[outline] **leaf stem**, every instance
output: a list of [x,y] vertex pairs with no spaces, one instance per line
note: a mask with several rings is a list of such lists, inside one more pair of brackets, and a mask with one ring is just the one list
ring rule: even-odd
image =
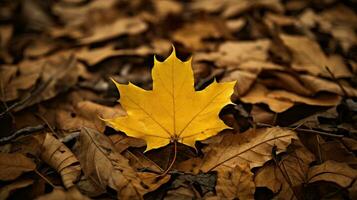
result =
[[177,155],[177,142],[178,141],[174,140],[174,156],[170,164],[167,168],[160,176],[161,177],[165,176],[170,170],[173,166],[174,162],[175,163]]

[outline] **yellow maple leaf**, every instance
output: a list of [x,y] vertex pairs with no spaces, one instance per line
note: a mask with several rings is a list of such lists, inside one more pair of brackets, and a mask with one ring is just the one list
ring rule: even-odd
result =
[[132,137],[145,139],[147,146],[146,151],[165,146],[171,142],[179,142],[195,148],[195,142],[206,139],[229,127],[220,119],[218,115],[222,107],[230,103],[230,97],[233,92],[235,82],[219,83],[215,81],[202,91],[195,91],[193,73],[191,66],[191,59],[184,62],[178,59],[173,48],[171,55],[163,62],[154,59],[154,66],[152,70],[153,90],[148,91],[131,84],[119,84],[113,80],[120,92],[120,97],[119,101],[128,114],[125,116],[105,120],[108,125],[116,130],[122,131]]

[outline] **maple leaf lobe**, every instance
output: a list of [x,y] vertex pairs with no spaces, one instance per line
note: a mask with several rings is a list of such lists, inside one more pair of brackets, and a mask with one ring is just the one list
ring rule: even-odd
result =
[[218,115],[222,107],[230,103],[230,97],[234,89],[235,82],[219,83],[215,81],[202,91],[195,91],[193,73],[191,66],[191,59],[184,61],[179,60],[176,55],[174,48],[171,54],[163,63],[154,58],[154,66],[152,70],[153,90],[145,90],[132,84],[120,84],[113,80],[121,95],[119,101],[128,114],[126,116],[109,119],[104,119],[108,125],[116,130],[122,131],[129,136],[144,139],[147,144],[146,151],[165,146],[173,141],[179,142],[195,148],[195,142],[206,139],[217,134],[220,131],[229,127],[220,119]]

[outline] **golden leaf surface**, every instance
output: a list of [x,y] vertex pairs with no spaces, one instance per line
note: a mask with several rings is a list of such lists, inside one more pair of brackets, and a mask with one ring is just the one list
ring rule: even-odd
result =
[[131,84],[120,84],[114,81],[120,93],[120,97],[119,101],[123,107],[127,112],[127,116],[110,119],[105,119],[108,125],[117,130],[123,131],[129,136],[144,139],[147,144],[146,151],[153,149],[162,147],[174,141],[182,143],[195,148],[195,141],[203,140],[215,135],[220,131],[229,127],[220,119],[218,115],[222,107],[230,103],[230,97],[233,92],[235,82],[219,83],[215,81],[202,91],[195,91],[193,73],[191,66],[191,59],[184,62],[180,60],[176,57],[175,48],[170,55],[165,61],[159,62],[155,57],[152,71],[153,89],[148,91]]

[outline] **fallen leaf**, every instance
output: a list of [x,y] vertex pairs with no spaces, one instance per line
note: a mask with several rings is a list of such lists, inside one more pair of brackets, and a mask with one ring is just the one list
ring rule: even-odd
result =
[[267,104],[271,110],[278,113],[283,112],[294,106],[294,103],[290,101],[284,100],[280,100],[269,96],[270,91],[263,85],[258,83],[256,83],[248,93],[239,99],[243,102],[253,104],[262,103]]
[[283,89],[287,91],[295,93],[297,95],[307,96],[311,96],[315,93],[314,92],[310,90],[310,89],[303,85],[296,75],[280,71],[274,70],[270,71],[269,69],[269,71],[265,71],[262,73],[266,76],[269,76],[269,78],[265,78],[260,81],[266,86],[270,88],[279,89]]
[[169,190],[164,198],[164,200],[184,200],[193,199],[197,198],[197,195],[190,189],[186,187],[180,187],[178,188],[173,190]]
[[221,139],[203,149],[205,157],[197,162],[190,163],[195,166],[190,166],[184,162],[191,162],[190,160],[180,163],[181,166],[185,165],[191,170],[195,172],[201,170],[205,172],[218,170],[221,167],[229,167],[233,168],[240,163],[248,162],[250,168],[259,167],[272,158],[272,148],[276,145],[276,152],[279,153],[284,151],[293,139],[297,139],[296,133],[290,130],[278,127],[272,127],[274,128],[251,129],[241,134],[227,133],[223,135]]
[[[339,85],[335,82],[309,75],[300,75],[299,78],[305,86],[311,90],[315,93],[323,91],[325,91],[341,95],[343,97],[344,93]],[[343,87],[343,88],[349,96],[353,97],[357,97],[357,89],[352,87],[348,85],[345,85],[341,83]]]
[[274,98],[278,100],[285,100],[293,102],[301,103],[309,105],[322,106],[335,106],[339,104],[341,100],[341,96],[334,94],[320,94],[316,95],[313,97],[308,97],[297,95],[297,94],[282,90],[272,90],[268,95],[268,97]]
[[149,177],[148,182],[144,182],[134,170],[130,166],[127,159],[115,151],[112,143],[109,138],[98,132],[92,129],[86,128],[82,128],[79,139],[78,156],[80,162],[84,173],[97,187],[101,188],[105,191],[106,187],[108,186],[117,191],[118,198],[128,199],[130,198],[139,199],[143,199],[143,195],[149,191],[154,190],[164,182],[168,181],[169,177],[168,176],[164,177],[159,181]]
[[216,187],[217,195],[220,199],[254,199],[255,185],[253,181],[253,174],[250,170],[249,164],[245,163],[241,163],[236,165],[233,169],[229,167],[220,167],[218,170],[218,174],[219,174]]
[[113,107],[115,108],[102,105],[89,101],[79,101],[72,107],[64,109],[59,110],[55,113],[56,119],[56,123],[59,129],[66,131],[78,131],[82,126],[95,129],[99,131],[103,132],[105,128],[105,123],[99,118],[110,118],[117,117],[125,115],[125,111],[119,106]]
[[12,77],[8,83],[4,83],[5,89],[2,96],[2,101],[10,101],[20,99],[26,99],[26,101],[13,110],[18,111],[24,108],[45,100],[48,100],[54,97],[60,93],[65,92],[76,84],[81,73],[85,71],[84,66],[77,62],[75,58],[68,52],[61,53],[46,57],[33,61],[27,60],[18,64],[16,73],[19,77]]
[[215,21],[211,20],[207,20],[203,21],[201,20],[190,24],[187,24],[173,34],[173,39],[181,43],[186,47],[190,49],[199,50],[197,49],[202,49],[208,44],[202,40],[212,38],[218,38],[223,36],[222,30]]
[[222,12],[222,16],[226,18],[237,16],[241,14],[250,10],[259,9],[273,10],[274,12],[283,13],[284,9],[284,8],[280,1],[278,0],[252,0],[254,1],[248,0],[244,0],[237,2],[233,0],[228,0],[224,1],[226,4],[225,10]]
[[154,67],[152,71],[153,81],[153,91],[146,91],[132,84],[124,85],[114,82],[119,90],[121,95],[119,100],[121,104],[127,112],[129,116],[110,119],[105,119],[108,125],[117,130],[125,132],[129,136],[145,139],[147,146],[146,151],[164,146],[173,141],[179,142],[195,148],[195,142],[205,139],[216,134],[223,129],[228,128],[219,118],[218,114],[221,108],[230,102],[230,96],[233,91],[233,86],[236,82],[224,83],[219,83],[215,82],[202,91],[195,92],[194,87],[193,73],[191,67],[191,60],[182,63],[176,56],[174,49],[170,55],[163,63],[155,60]]
[[75,53],[76,57],[80,60],[81,60],[85,61],[88,65],[93,66],[97,64],[106,59],[108,59],[112,57],[121,56],[132,56],[130,55],[137,56],[145,56],[153,53],[155,51],[154,50],[146,46],[141,46],[135,49],[116,49],[115,50],[113,46],[107,46],[99,48],[91,49],[86,48],[82,50]]
[[353,169],[350,167],[345,163],[341,163],[333,161],[327,161],[321,164],[310,168],[309,172],[308,173],[308,182],[311,183],[319,181],[324,181],[333,182],[339,185],[344,188],[350,186],[352,183],[357,177],[357,170]]
[[290,145],[294,149],[275,163],[269,163],[268,165],[264,166],[257,172],[255,176],[254,181],[257,187],[266,187],[273,191],[274,193],[278,193],[277,196],[278,199],[300,199],[301,189],[303,184],[307,183],[306,176],[308,172],[309,168],[309,164],[315,160],[314,155],[305,148],[300,145]]
[[78,181],[81,174],[81,168],[77,159],[70,149],[69,149],[62,143],[54,137],[49,133],[47,133],[42,144],[41,159],[57,171],[61,176],[64,186],[68,188],[72,187],[76,181]]
[[88,44],[96,42],[99,42],[117,37],[121,35],[128,34],[135,35],[133,34],[138,34],[145,31],[148,27],[148,26],[145,22],[138,18],[118,18],[117,20],[112,23],[93,27],[93,28],[90,35],[84,37],[79,39],[80,44]]
[[182,12],[184,6],[178,2],[172,1],[153,1],[155,9],[159,16],[159,17],[164,18],[168,16],[169,15],[174,15],[178,14]]
[[224,76],[222,79],[223,82],[233,81],[237,81],[238,84],[235,85],[235,89],[234,90],[235,92],[232,98],[232,99],[236,99],[240,96],[244,96],[249,90],[257,78],[258,74],[253,73],[241,70],[237,70],[233,71]]
[[36,198],[36,200],[61,200],[65,199],[72,200],[89,200],[91,199],[81,194],[74,186],[67,191],[65,191],[61,189],[55,189],[50,193],[46,194]]
[[284,35],[284,34],[280,36],[285,45],[291,50],[293,58],[292,67],[294,69],[297,71],[303,71],[315,76],[319,75],[330,78],[331,76],[325,68],[327,66],[331,70],[335,77],[351,77],[352,75],[348,68],[344,63],[341,57],[334,55],[327,57],[321,49],[318,43],[308,38],[309,37],[300,36]]
[[266,61],[268,57],[268,50],[270,46],[271,41],[264,39],[261,40],[251,41],[226,42],[219,46],[219,51],[218,49],[219,56],[216,61],[216,65],[220,67],[229,66],[233,66],[241,64],[247,61]]
[[0,199],[5,200],[11,195],[11,193],[15,192],[15,190],[22,188],[24,188],[31,185],[34,181],[30,179],[22,179],[24,180],[19,180],[7,185],[0,188]]
[[113,143],[117,151],[117,152],[121,153],[130,147],[136,147],[136,148],[140,147],[144,147],[146,144],[144,140],[127,136],[123,134],[113,134],[115,135],[110,135],[109,137]]
[[[243,161],[250,161],[249,165],[251,169],[260,166],[272,158],[271,151],[273,146],[275,145],[277,149],[277,153],[283,152],[293,139],[297,139],[296,133],[290,130],[284,129],[285,128],[273,127],[275,128],[259,129],[252,129],[242,134],[237,135],[231,134],[224,137],[221,143],[216,145],[212,145],[210,149],[206,149],[203,151],[207,152],[205,157],[204,164],[200,167],[204,171],[210,171],[223,164],[227,166],[231,166],[235,163],[239,163]],[[226,149],[222,148],[215,152],[211,150],[225,146]],[[215,155],[222,155],[219,157],[213,156]],[[253,156],[258,155],[260,156]]]
[[36,164],[29,158],[19,153],[1,153],[0,151],[0,180],[4,181],[8,181],[13,180],[19,177],[21,174],[35,170],[36,166]]

